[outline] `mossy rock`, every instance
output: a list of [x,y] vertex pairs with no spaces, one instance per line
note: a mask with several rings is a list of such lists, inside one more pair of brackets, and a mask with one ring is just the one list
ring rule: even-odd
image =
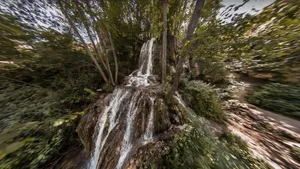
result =
[[114,88],[112,85],[105,83],[102,87],[103,91],[106,92],[110,93],[111,92],[115,89]]

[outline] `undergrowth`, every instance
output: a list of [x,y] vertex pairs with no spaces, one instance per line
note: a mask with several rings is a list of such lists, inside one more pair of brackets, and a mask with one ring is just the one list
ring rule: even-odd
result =
[[224,120],[226,120],[225,114],[223,111],[222,107],[218,98],[215,91],[210,85],[200,81],[193,80],[193,81],[188,82],[184,89],[184,97],[187,101],[192,109],[194,110],[197,115],[219,122],[224,122]]
[[262,86],[251,92],[247,98],[248,101],[253,104],[265,109],[278,113],[298,119],[300,119],[300,86],[298,85],[292,85],[276,83],[271,83]]
[[269,169],[271,168],[268,164],[261,160],[254,158],[250,153],[247,143],[243,141],[240,137],[228,133],[221,136],[219,138],[213,135],[209,127],[209,123],[202,118],[197,116],[191,109],[182,107],[186,111],[184,115],[188,123],[188,125],[180,134],[176,136],[171,145],[169,154],[164,156],[160,158],[156,158],[154,162],[150,165],[155,168],[166,168],[179,169],[186,168],[190,169],[199,168],[212,169],[233,168],[256,169]]
[[0,133],[0,168],[6,169],[15,168],[38,168],[46,162],[59,157],[68,149],[73,146],[80,146],[80,142],[75,131],[79,118],[83,113],[84,108],[91,102],[97,98],[96,89],[101,88],[102,82],[99,74],[90,59],[70,35],[59,33],[51,30],[42,32],[17,22],[15,18],[0,14],[0,58],[2,62],[0,64]]

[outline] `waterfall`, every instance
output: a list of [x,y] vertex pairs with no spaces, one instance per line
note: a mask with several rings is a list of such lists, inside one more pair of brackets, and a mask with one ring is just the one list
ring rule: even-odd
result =
[[155,100],[154,98],[150,98],[151,102],[150,116],[149,119],[146,131],[144,136],[145,142],[146,143],[148,143],[148,141],[152,141],[153,135],[153,130],[154,126],[153,125],[154,109],[154,100]]
[[[94,169],[97,167],[97,163],[99,159],[100,153],[102,149],[109,134],[116,124],[115,117],[116,119],[116,113],[121,103],[128,94],[128,93],[126,90],[124,94],[124,91],[120,89],[116,89],[113,93],[112,97],[113,99],[108,106],[106,106],[98,123],[98,133],[97,138],[95,144],[95,150],[91,159],[90,160],[89,167],[90,169]],[[108,112],[111,111],[112,111],[109,117],[110,122],[108,131],[105,137],[102,142],[104,128],[108,117]]]
[[[110,96],[108,100],[108,105],[102,110],[98,120],[94,135],[95,140],[92,155],[87,165],[87,168],[92,169],[102,168],[100,163],[98,162],[102,160],[106,153],[104,150],[106,146],[113,142],[120,146],[120,150],[114,150],[119,153],[119,157],[115,164],[115,168],[119,169],[123,168],[124,163],[132,149],[135,139],[140,139],[144,140],[144,144],[148,143],[152,140],[154,127],[153,126],[155,97],[145,93],[143,89],[152,84],[148,78],[151,74],[153,62],[153,45],[154,39],[152,39],[143,44],[140,54],[139,63],[139,69],[130,74],[127,79],[126,86],[131,86],[131,88],[123,87],[116,88]],[[137,129],[134,128],[136,116],[140,113],[145,113],[144,109],[145,103],[146,101],[150,106],[150,113],[148,116],[147,125],[144,133],[138,138],[133,134]],[[113,141],[113,139],[118,132],[123,134],[122,143],[118,143],[115,138]],[[137,87],[133,89],[132,87]]]
[[131,103],[130,101],[129,109],[127,115],[126,122],[127,124],[126,129],[123,140],[123,143],[121,151],[119,160],[116,168],[119,169],[123,166],[124,161],[132,146],[130,141],[132,128],[132,123],[135,116],[136,115],[137,107],[134,107],[137,105],[138,99],[137,97],[139,93],[137,92],[136,92],[133,97]]
[[153,44],[154,40],[152,37],[152,39],[143,44],[140,54],[139,61],[139,66],[140,66],[138,70],[129,75],[127,86],[137,86],[135,87],[142,86],[146,86],[150,85],[148,77],[152,74],[151,73],[153,65]]

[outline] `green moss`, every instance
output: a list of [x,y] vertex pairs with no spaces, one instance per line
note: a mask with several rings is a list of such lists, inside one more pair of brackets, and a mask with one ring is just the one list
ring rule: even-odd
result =
[[278,113],[299,119],[300,119],[300,86],[296,85],[291,85],[275,83],[270,83],[253,90],[247,98],[248,101],[253,104],[265,109]]
[[184,95],[190,103],[191,108],[195,111],[197,115],[206,117],[206,118],[220,122],[224,121],[226,118],[221,105],[217,97],[215,92],[212,88],[211,86],[200,81],[190,81],[187,85],[184,90]]
[[104,84],[102,87],[102,90],[105,92],[112,92],[114,88],[112,85],[108,84]]
[[291,148],[291,152],[290,152],[292,156],[295,160],[300,162],[300,148],[295,146]]

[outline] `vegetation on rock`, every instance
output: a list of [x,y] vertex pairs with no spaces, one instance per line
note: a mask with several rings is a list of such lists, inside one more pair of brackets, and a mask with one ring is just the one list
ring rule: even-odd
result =
[[264,162],[260,160],[253,158],[248,149],[247,143],[242,140],[239,137],[232,134],[226,133],[219,138],[213,135],[209,126],[209,123],[203,118],[197,116],[193,111],[187,107],[182,106],[181,109],[184,113],[184,118],[186,119],[187,125],[185,125],[183,130],[176,136],[171,145],[170,149],[170,153],[154,160],[151,166],[160,166],[157,168],[173,168],[177,169],[184,168],[241,168],[270,169],[271,167]]

